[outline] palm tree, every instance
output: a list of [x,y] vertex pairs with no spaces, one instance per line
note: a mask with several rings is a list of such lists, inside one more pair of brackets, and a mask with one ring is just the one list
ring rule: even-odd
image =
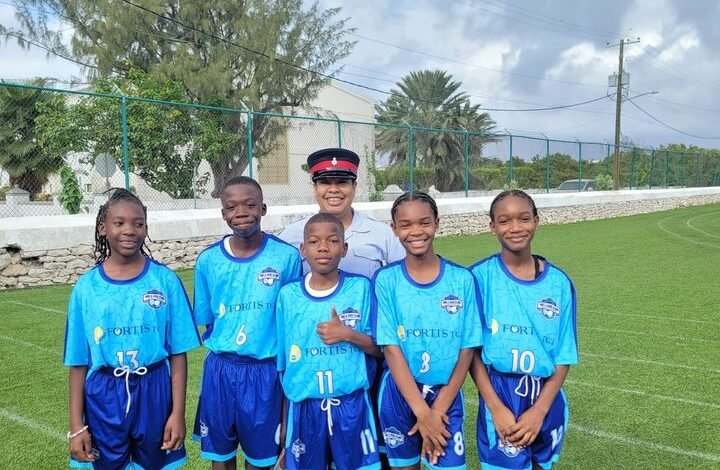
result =
[[458,91],[463,83],[453,81],[452,76],[443,71],[422,70],[410,73],[399,82],[386,101],[376,106],[377,119],[379,123],[399,125],[405,127],[379,127],[376,138],[378,150],[389,154],[391,164],[409,165],[409,127],[420,129],[413,129],[413,165],[434,169],[437,190],[450,191],[459,189],[463,186],[465,162],[465,132],[469,135],[469,161],[480,159],[483,144],[495,140],[491,133],[495,124],[488,114],[480,111],[480,104],[471,104],[467,93]]

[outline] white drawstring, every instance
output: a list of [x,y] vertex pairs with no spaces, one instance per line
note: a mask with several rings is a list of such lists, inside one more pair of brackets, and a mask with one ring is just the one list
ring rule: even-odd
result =
[[432,386],[426,385],[428,384],[423,384],[422,393],[421,391],[423,399],[424,399],[427,397],[428,393],[433,393],[431,394],[435,395],[435,393],[432,389]]
[[520,380],[515,390],[516,395],[523,397],[528,397],[529,394],[530,396],[531,405],[533,405],[535,401],[539,396],[541,390],[540,379],[542,378],[528,375],[523,375]]
[[326,398],[321,400],[321,410],[327,412],[327,420],[330,437],[333,435],[332,427],[333,429],[332,410],[332,406],[339,406],[341,402],[336,398]]
[[146,367],[142,366],[138,368],[133,370],[128,365],[124,365],[120,367],[116,367],[113,371],[114,377],[120,377],[124,376],[126,392],[127,394],[127,402],[125,416],[129,413],[131,402],[131,396],[129,386],[129,379],[131,374],[135,374],[141,376],[145,375],[148,371]]

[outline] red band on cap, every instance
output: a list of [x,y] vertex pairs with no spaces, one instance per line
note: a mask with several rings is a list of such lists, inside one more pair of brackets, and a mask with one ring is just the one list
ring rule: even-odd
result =
[[318,163],[310,168],[311,175],[321,170],[334,169],[346,169],[351,171],[357,173],[358,166],[349,161],[341,160],[335,160],[331,161],[323,161]]

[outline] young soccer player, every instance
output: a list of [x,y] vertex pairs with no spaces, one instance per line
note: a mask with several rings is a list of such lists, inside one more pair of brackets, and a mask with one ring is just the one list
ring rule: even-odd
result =
[[238,444],[245,454],[245,468],[250,469],[270,467],[276,463],[278,453],[283,394],[276,370],[277,342],[275,318],[275,303],[281,285],[301,275],[301,258],[296,248],[261,230],[261,219],[266,211],[261,187],[254,179],[242,176],[229,179],[221,190],[222,217],[233,232],[199,254],[195,269],[194,317],[197,325],[207,325],[205,345],[210,351],[205,362],[201,386],[201,395],[194,434],[201,444],[201,457],[213,461],[212,469],[235,469]]
[[561,389],[570,365],[578,363],[576,331],[576,299],[574,287],[567,275],[542,257],[532,254],[531,243],[539,222],[537,210],[531,197],[522,191],[514,190],[500,193],[493,201],[490,208],[490,228],[501,244],[501,252],[479,262],[471,268],[477,280],[484,303],[482,354],[474,357],[471,372],[480,394],[477,429],[479,455],[482,468],[488,470],[517,469],[550,469],[559,458],[567,426],[568,412],[566,396]]
[[304,228],[304,240],[300,250],[312,269],[303,278],[283,286],[277,300],[278,354],[278,370],[283,371],[282,385],[289,402],[285,446],[288,470],[333,468],[339,470],[371,470],[380,468],[375,425],[367,390],[369,383],[366,368],[366,354],[379,356],[380,352],[368,334],[372,304],[371,282],[365,277],[348,274],[338,270],[339,261],[347,251],[342,222],[332,214],[320,213],[310,218]]
[[463,425],[464,415],[461,387],[473,357],[473,349],[481,345],[481,325],[475,281],[468,270],[436,255],[433,248],[433,242],[439,223],[438,211],[434,200],[423,192],[406,192],[396,200],[391,211],[393,229],[406,251],[405,259],[391,264],[377,272],[373,282],[377,303],[377,318],[375,328],[376,343],[382,346],[389,369],[382,377],[379,395],[380,419],[390,464],[395,469],[415,469],[423,457],[431,468],[465,469]]
[[199,338],[193,323],[188,299],[180,280],[171,270],[152,260],[145,247],[147,232],[146,209],[135,195],[123,189],[114,191],[98,212],[95,233],[96,267],[79,278],[70,298],[65,339],[64,362],[69,368],[69,444],[71,455],[71,466],[101,469],[135,468],[154,469],[176,469],[187,460],[183,444],[185,436],[186,352],[199,346]]

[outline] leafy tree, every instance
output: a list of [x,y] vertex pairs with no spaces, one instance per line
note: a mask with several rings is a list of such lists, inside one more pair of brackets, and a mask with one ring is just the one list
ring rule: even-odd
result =
[[397,83],[398,89],[393,89],[387,100],[376,106],[378,122],[403,126],[405,128],[389,127],[379,128],[376,141],[379,149],[389,154],[391,164],[409,165],[409,144],[408,127],[440,129],[454,129],[461,132],[444,132],[418,129],[413,131],[413,165],[430,168],[436,172],[436,188],[441,191],[457,190],[463,187],[465,162],[465,145],[463,131],[473,132],[469,138],[469,157],[471,165],[481,157],[483,143],[495,140],[490,134],[495,124],[488,114],[480,111],[480,106],[471,104],[468,93],[459,92],[462,83],[453,81],[452,76],[442,71],[424,70],[410,73]]
[[[188,108],[127,100],[127,122],[129,170],[136,173],[151,186],[176,198],[189,198],[193,196],[192,178],[200,160],[200,154],[193,145],[192,141],[197,120]],[[91,97],[82,97],[68,107],[67,111],[57,115],[47,114],[39,123],[43,133],[58,151],[86,152],[88,156],[85,163],[93,163],[95,156],[105,152],[114,157],[119,166],[123,167],[123,130],[121,124],[121,103],[119,99]],[[182,101],[186,97],[180,83],[155,78],[140,70],[130,69],[127,79],[118,77],[97,80],[94,87],[98,93],[118,94],[168,101]]]
[[[347,19],[338,19],[339,8],[323,10],[316,4],[308,6],[301,0],[218,0],[211,2],[197,2],[174,0],[134,1],[143,8],[119,1],[97,0],[17,0],[21,28],[16,30],[5,27],[0,33],[17,38],[23,46],[37,45],[57,54],[85,64],[88,78],[128,77],[135,68],[157,78],[169,79],[181,85],[187,101],[233,108],[249,108],[258,112],[281,111],[283,107],[307,104],[329,80],[322,75],[333,74],[333,64],[349,54],[353,44],[345,39]],[[205,113],[196,144],[212,167],[216,193],[225,178],[243,173],[248,165],[247,131],[248,119],[238,113]],[[274,140],[284,129],[284,123],[256,114],[251,130],[254,139],[253,158],[261,158],[272,150]],[[58,31],[58,16],[74,28],[70,47],[65,46]]]
[[[37,121],[45,115],[61,113],[64,108],[64,101],[58,97],[38,90],[9,87],[0,87],[0,167],[9,174],[11,186],[16,186],[33,194],[39,193],[51,174],[55,173],[63,164],[63,153],[55,153],[38,131]],[[33,85],[42,86],[44,81],[33,81]]]

